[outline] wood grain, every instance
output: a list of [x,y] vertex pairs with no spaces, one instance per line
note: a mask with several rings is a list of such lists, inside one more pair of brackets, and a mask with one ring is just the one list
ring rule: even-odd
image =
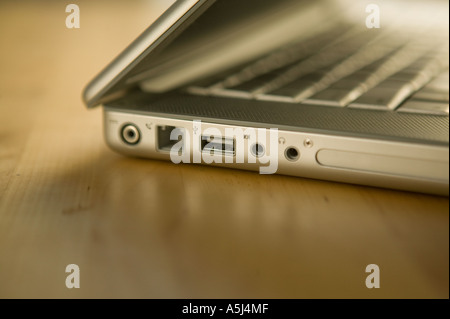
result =
[[[136,1],[77,1],[81,11],[81,28],[69,30],[65,26],[65,3],[57,1],[1,1],[0,9],[0,297],[5,298],[135,298],[449,298],[449,233],[448,198],[281,176],[262,176],[249,172],[128,158],[112,152],[103,143],[101,109],[86,111],[80,97],[83,86],[162,12],[167,3]],[[365,266],[373,263],[379,265],[381,272],[381,288],[369,290],[365,285]],[[79,265],[81,273],[81,289],[67,289],[65,267],[73,263]]]

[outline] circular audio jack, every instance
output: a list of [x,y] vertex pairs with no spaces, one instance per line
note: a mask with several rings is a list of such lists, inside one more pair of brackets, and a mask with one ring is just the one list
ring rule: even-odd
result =
[[138,128],[135,125],[131,124],[127,124],[122,128],[121,135],[124,142],[130,145],[136,145],[140,140],[140,132]]
[[264,146],[258,143],[256,143],[252,145],[251,150],[252,155],[256,157],[260,157],[264,155],[265,154],[265,150]]
[[293,162],[298,160],[300,156],[300,153],[297,148],[293,147],[290,147],[285,150],[285,156],[288,160]]

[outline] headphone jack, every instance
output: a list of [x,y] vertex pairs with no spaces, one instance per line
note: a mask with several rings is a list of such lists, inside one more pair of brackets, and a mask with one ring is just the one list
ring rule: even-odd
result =
[[127,144],[130,145],[135,145],[139,143],[141,135],[139,130],[135,125],[131,124],[128,124],[124,125],[121,131],[122,140]]

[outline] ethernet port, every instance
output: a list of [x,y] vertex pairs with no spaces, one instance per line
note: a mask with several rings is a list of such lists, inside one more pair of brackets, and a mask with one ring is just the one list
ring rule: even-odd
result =
[[[170,152],[173,146],[181,140],[185,129],[172,126],[157,126],[157,146],[159,151],[161,151]],[[171,134],[174,130],[178,130],[175,132],[178,136],[178,140],[171,140]]]

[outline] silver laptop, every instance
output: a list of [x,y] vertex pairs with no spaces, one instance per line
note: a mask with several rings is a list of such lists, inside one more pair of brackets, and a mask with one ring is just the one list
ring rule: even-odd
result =
[[279,174],[435,194],[449,195],[449,30],[448,1],[390,0],[386,1],[318,0],[180,0],[175,3],[91,82],[84,91],[84,101],[89,108],[102,105],[104,112],[104,131],[107,144],[113,149],[126,155],[183,163],[194,163],[257,171],[264,174]]

